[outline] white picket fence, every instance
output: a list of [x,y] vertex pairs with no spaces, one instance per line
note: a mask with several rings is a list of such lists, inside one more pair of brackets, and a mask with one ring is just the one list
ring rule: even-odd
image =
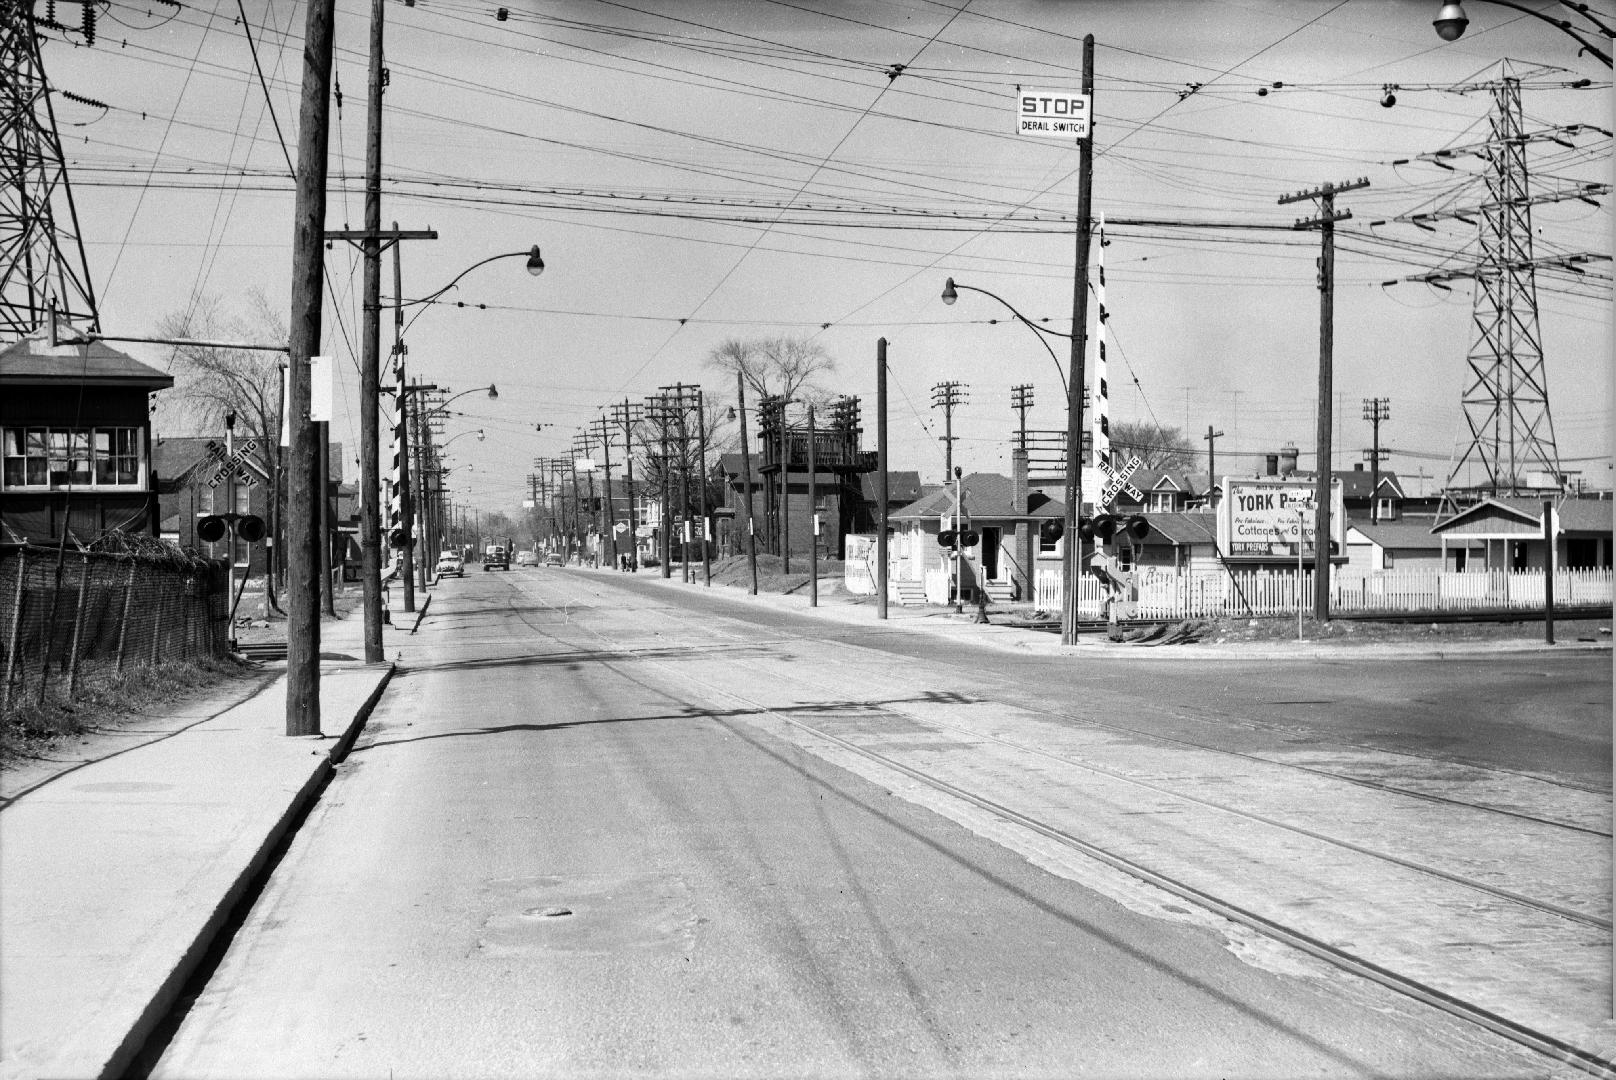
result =
[[[1446,572],[1414,570],[1331,575],[1330,611],[1337,614],[1536,609],[1543,608],[1545,577],[1541,571]],[[1312,610],[1314,589],[1313,570],[1238,570],[1218,574],[1150,569],[1138,576],[1137,617],[1153,619],[1286,614]],[[1556,571],[1554,589],[1556,607],[1612,604],[1613,572],[1604,568]],[[1077,605],[1080,618],[1102,617],[1107,590],[1091,575],[1079,580]],[[1036,605],[1044,611],[1059,612],[1062,604],[1060,571],[1040,571],[1036,581]]]

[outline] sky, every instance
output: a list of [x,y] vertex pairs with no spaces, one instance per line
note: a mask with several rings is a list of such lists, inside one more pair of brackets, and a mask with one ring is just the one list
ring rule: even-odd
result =
[[[408,308],[409,374],[456,391],[498,386],[454,401],[444,427],[454,501],[492,511],[519,508],[535,458],[569,456],[572,439],[605,408],[683,381],[729,402],[734,380],[704,363],[724,340],[796,335],[820,345],[836,365],[823,389],[862,398],[866,447],[874,449],[876,341],[888,341],[890,466],[941,481],[946,457],[933,386],[962,383],[953,459],[966,471],[1009,472],[1013,385],[1033,386],[1032,430],[1065,430],[1061,374],[1036,334],[980,292],[941,303],[944,279],[985,290],[1056,331],[1071,331],[1079,152],[1075,141],[1016,133],[1017,90],[1079,90],[1084,34],[1095,36],[1093,213],[1104,216],[1110,418],[1183,429],[1204,463],[1211,428],[1220,473],[1252,474],[1286,444],[1313,468],[1320,349],[1319,231],[1290,228],[1318,206],[1280,197],[1368,179],[1337,197],[1333,358],[1333,468],[1352,469],[1372,442],[1363,399],[1388,399],[1380,441],[1411,492],[1436,490],[1471,444],[1462,401],[1476,336],[1469,278],[1436,286],[1406,279],[1476,261],[1475,219],[1409,223],[1408,215],[1474,207],[1486,197],[1480,156],[1428,157],[1486,141],[1496,79],[1517,76],[1527,130],[1586,124],[1528,148],[1535,191],[1611,182],[1611,71],[1556,28],[1498,4],[1468,0],[1469,32],[1451,44],[1434,34],[1435,0],[658,0],[393,0],[387,4],[382,221],[439,235],[401,243],[403,298],[427,297],[479,260],[540,245],[547,270],[535,279],[509,258],[472,270],[436,304]],[[152,336],[163,319],[210,302],[244,312],[255,289],[287,313],[304,4],[283,0],[110,0],[93,43],[56,33],[43,50],[105,334]],[[1554,435],[1563,468],[1594,488],[1611,488],[1611,201],[1604,195],[1533,207],[1536,255],[1594,254],[1581,270],[1538,274],[1539,326]],[[362,227],[369,2],[339,0],[327,228]],[[333,431],[348,479],[357,478],[362,270],[357,250],[338,242],[327,253],[325,343],[341,377]],[[130,354],[166,369],[164,347],[126,344]],[[157,435],[187,434],[160,408]],[[383,261],[383,303],[393,300],[391,256]]]

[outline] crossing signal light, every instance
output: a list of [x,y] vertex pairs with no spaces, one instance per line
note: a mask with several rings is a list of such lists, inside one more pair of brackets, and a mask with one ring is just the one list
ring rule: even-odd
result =
[[401,549],[409,545],[409,536],[406,530],[400,527],[396,527],[389,530],[388,534],[388,542],[390,548],[397,549]]
[[201,517],[197,525],[196,534],[199,540],[210,543],[216,542],[224,538],[227,531],[227,523],[224,517],[210,515]]
[[1043,520],[1039,525],[1039,535],[1041,540],[1047,543],[1053,543],[1061,539],[1064,534],[1065,524],[1063,520],[1055,518]]
[[1118,530],[1120,523],[1119,519],[1113,515],[1103,514],[1095,517],[1092,521],[1090,527],[1093,535],[1104,541],[1112,540]]
[[957,535],[957,530],[942,530],[938,536],[938,542],[940,546],[946,547],[950,547],[954,546]]
[[959,532],[959,543],[961,547],[966,548],[972,547],[978,544],[980,540],[980,535],[976,530],[967,529]]
[[1151,528],[1148,521],[1143,515],[1132,515],[1126,519],[1126,529],[1133,538],[1143,540],[1148,534]]
[[248,514],[226,513],[217,515],[209,514],[200,516],[196,528],[196,535],[199,540],[209,543],[220,541],[233,529],[237,537],[249,543],[255,543],[262,540],[266,534],[266,525],[260,516]]

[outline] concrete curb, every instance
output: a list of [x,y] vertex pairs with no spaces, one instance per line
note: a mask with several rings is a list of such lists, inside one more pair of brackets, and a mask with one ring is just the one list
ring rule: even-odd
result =
[[[127,1074],[229,925],[235,908],[250,895],[355,742],[396,671],[392,664],[322,664],[322,679],[342,677],[350,684],[331,698],[321,728],[333,734],[290,739],[279,732],[279,710],[264,702],[284,676],[209,721],[76,771],[77,786],[46,789],[7,808],[0,820],[6,831],[4,893],[0,1009],[4,1053],[0,1077],[115,1077]],[[228,808],[237,790],[249,792],[258,812],[214,815],[208,807]],[[244,788],[215,766],[240,759],[253,779]],[[61,912],[83,914],[64,923]]]
[[394,673],[394,664],[384,664],[381,676],[327,754],[321,756],[307,780],[298,788],[281,815],[209,913],[203,925],[134,1024],[97,1074],[98,1080],[112,1080],[125,1075],[162,1020],[173,1009],[185,985],[217,942],[235,909],[264,872],[277,848],[293,833],[360,734]]

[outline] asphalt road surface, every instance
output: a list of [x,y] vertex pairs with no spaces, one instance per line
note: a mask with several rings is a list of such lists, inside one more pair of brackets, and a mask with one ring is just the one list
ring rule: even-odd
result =
[[[389,635],[402,669],[152,1073],[164,1077],[756,1076],[1513,1077],[1580,1075],[1551,1057],[1304,954],[1116,869],[1062,838],[1077,838],[1249,909],[1266,904],[1331,947],[1357,952],[1435,986],[1487,984],[1526,1026],[1574,1041],[1609,1002],[1610,657],[1476,663],[1279,664],[1265,660],[1096,662],[984,649],[961,637],[827,622],[740,597],[628,575],[542,568],[442,583],[418,636]],[[1456,904],[1473,913],[1467,967],[1445,967]],[[1496,914],[1520,900],[1529,914]]]

